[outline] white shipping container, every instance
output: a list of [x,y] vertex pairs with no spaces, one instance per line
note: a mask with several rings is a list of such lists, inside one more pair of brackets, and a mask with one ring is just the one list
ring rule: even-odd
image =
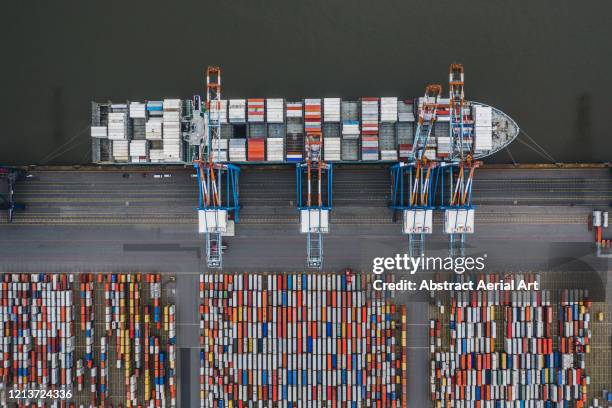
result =
[[397,104],[398,102],[397,97],[380,97],[381,122],[396,122],[398,118],[398,113]]
[[279,98],[273,99],[275,98],[267,98],[266,101],[266,119],[268,123],[284,123],[284,100]]
[[104,138],[104,139],[108,138],[107,126],[92,126],[91,129],[91,137],[94,138]]
[[113,140],[113,158],[117,161],[129,161],[129,142],[126,140]]
[[325,138],[324,141],[323,151],[324,155],[324,160],[337,161],[341,160],[341,138]]
[[484,151],[492,149],[493,145],[492,140],[492,127],[475,126],[474,135],[474,149],[477,151]]
[[397,150],[381,150],[380,153],[381,158],[380,159],[384,161],[397,161],[398,159],[398,154]]
[[130,143],[129,152],[130,150],[130,156],[133,157],[144,157],[148,156],[148,141],[146,140],[132,140]]
[[229,123],[244,123],[246,120],[246,100],[242,99],[230,99],[228,107],[229,115]]
[[147,121],[145,127],[145,138],[148,140],[162,140],[163,133],[162,128],[162,122],[160,118],[155,118]]
[[163,109],[164,111],[173,110],[180,110],[181,106],[181,100],[179,99],[164,99],[163,102]]
[[267,151],[267,161],[283,161],[284,157],[284,140],[281,138],[268,138],[266,147]]
[[287,118],[301,118],[303,115],[303,106],[301,102],[287,102],[286,105],[286,114]]
[[473,119],[475,123],[475,126],[481,126],[488,127],[492,126],[492,108],[488,106],[476,105],[472,105],[472,111]]
[[164,158],[163,149],[150,149],[149,152],[149,158],[151,162],[158,162],[163,161]]
[[139,118],[143,119],[146,118],[145,108],[145,104],[144,103],[136,102],[132,102],[129,106],[129,114],[130,118]]
[[340,122],[340,114],[341,98],[324,98],[323,103],[323,114],[325,122]]

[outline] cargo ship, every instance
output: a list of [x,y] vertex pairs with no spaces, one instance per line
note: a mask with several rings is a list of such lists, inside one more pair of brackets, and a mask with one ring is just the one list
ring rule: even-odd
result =
[[[463,99],[463,71],[453,73],[451,65],[448,97],[442,97],[440,86],[429,86],[425,96],[407,99],[395,97],[364,97],[356,101],[337,98],[310,98],[299,100],[268,98],[219,99],[208,112],[204,101],[198,94],[190,99],[160,99],[156,100],[92,103],[91,137],[92,147],[92,162],[98,164],[190,163],[195,159],[201,146],[210,143],[209,150],[214,152],[215,161],[237,163],[287,163],[305,161],[308,134],[320,131],[322,139],[322,159],[328,162],[394,162],[411,160],[417,145],[423,143],[421,156],[429,160],[452,162],[459,161],[462,152],[469,152],[473,159],[482,159],[504,149],[519,135],[519,128],[515,121],[502,111],[483,103]],[[207,128],[212,117],[220,127],[220,137],[208,143]],[[429,92],[430,87],[438,87],[436,95]],[[426,131],[420,127],[431,124]]]

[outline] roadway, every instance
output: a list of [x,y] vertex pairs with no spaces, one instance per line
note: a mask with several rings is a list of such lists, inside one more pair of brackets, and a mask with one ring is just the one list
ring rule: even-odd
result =
[[[196,232],[196,188],[190,170],[152,171],[138,169],[126,171],[33,171],[30,178],[18,184],[17,199],[28,204],[27,211],[16,214],[14,225],[0,225],[0,267],[6,271],[50,272],[113,271],[169,272],[177,275],[178,312],[181,382],[181,400],[198,401],[198,340],[197,289],[198,273],[204,269],[201,253],[201,239]],[[549,282],[558,282],[561,276],[552,272],[570,272],[591,289],[596,300],[610,299],[609,262],[593,257],[592,233],[587,230],[587,218],[594,207],[604,208],[612,203],[612,178],[608,169],[546,170],[481,170],[476,174],[474,199],[477,206],[477,232],[468,239],[467,255],[487,255],[487,271],[542,271]],[[252,167],[241,171],[241,219],[236,228],[236,236],[226,238],[229,248],[224,257],[225,271],[304,271],[306,237],[298,234],[293,167],[272,168]],[[387,207],[389,196],[389,175],[383,166],[336,167],[334,183],[334,209],[330,234],[324,238],[325,271],[340,271],[347,267],[362,271],[371,271],[373,258],[406,252],[406,241]],[[408,303],[410,373],[428,373],[427,300],[424,295],[403,295],[400,301]],[[427,375],[417,375],[410,378],[410,407],[424,407],[429,397]],[[446,256],[446,239],[441,233],[441,220],[436,216],[436,232],[428,239],[428,256]],[[568,287],[576,282],[564,278]]]

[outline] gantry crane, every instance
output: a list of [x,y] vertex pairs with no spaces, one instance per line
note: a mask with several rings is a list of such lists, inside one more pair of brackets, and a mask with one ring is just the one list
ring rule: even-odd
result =
[[464,256],[465,236],[474,232],[474,209],[472,205],[472,190],[474,173],[481,163],[473,160],[473,135],[472,128],[465,126],[465,111],[466,105],[464,97],[464,70],[462,64],[450,64],[449,72],[450,136],[451,144],[450,163],[441,168],[441,204],[439,208],[444,210],[444,232],[449,235],[449,246],[450,256]]
[[300,232],[307,235],[307,258],[306,265],[310,268],[321,268],[323,264],[323,247],[322,234],[329,232],[329,219],[332,206],[332,191],[333,167],[331,163],[326,163],[321,159],[323,140],[322,132],[308,132],[306,136],[305,153],[305,161],[296,164],[296,178],[297,206],[300,213]]
[[402,232],[409,236],[409,256],[414,257],[424,255],[425,247],[425,234],[432,234],[433,224],[433,205],[434,193],[432,185],[436,168],[436,163],[425,158],[411,163],[402,162],[398,163],[391,168],[392,183],[391,202],[391,209],[395,211],[401,211],[403,224]]
[[424,96],[418,104],[418,121],[413,144],[407,162],[400,162],[391,167],[391,209],[402,212],[403,227],[402,232],[409,236],[409,256],[419,256],[424,254],[425,248],[425,235],[433,232],[433,207],[435,191],[431,188],[438,164],[426,157],[425,152],[436,117],[436,110],[441,91],[441,85],[427,85]]
[[[473,160],[470,153],[465,160],[456,163],[452,163],[440,169],[441,184],[442,188],[440,209],[444,210],[444,232],[449,235],[449,254],[451,257],[460,256],[464,256],[465,236],[474,232],[474,209],[472,205],[472,190],[474,173],[481,163]],[[445,203],[445,190],[447,191]]]
[[237,166],[222,162],[220,145],[221,133],[221,123],[220,119],[221,105],[221,71],[219,67],[210,66],[207,70],[207,87],[206,108],[207,130],[204,138],[201,142],[198,156],[193,163],[197,176],[199,195],[198,217],[199,221],[199,232],[205,235],[205,249],[208,268],[221,268],[223,264],[223,246],[222,235],[233,232],[233,223],[238,222],[239,216],[238,183],[240,170]]

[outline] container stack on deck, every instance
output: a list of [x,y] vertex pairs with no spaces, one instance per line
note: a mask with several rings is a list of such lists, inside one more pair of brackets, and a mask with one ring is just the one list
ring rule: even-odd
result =
[[474,132],[474,147],[475,151],[483,151],[491,149],[493,145],[492,142],[492,108],[487,106],[479,106],[477,105],[472,107],[472,115],[475,123]]
[[412,147],[414,139],[415,125],[415,115],[413,101],[398,101],[398,115],[397,132],[398,154],[400,160],[406,160]]
[[396,97],[384,97],[380,99],[380,109],[381,113],[380,118],[380,152],[381,156],[380,159],[384,161],[398,161],[398,147],[395,129],[398,116],[398,101]]
[[164,160],[172,162],[177,162],[182,160],[181,120],[181,99],[164,99],[163,104],[163,148]]
[[[554,319],[555,309],[549,291],[528,291],[468,291],[452,292],[448,327],[444,327],[439,319],[431,320],[430,337],[432,358],[431,365],[431,392],[435,407],[586,407],[588,377],[583,370],[588,341],[589,304],[583,291],[571,291],[562,295],[556,325]],[[517,275],[510,278],[517,282],[539,282],[539,275]],[[477,278],[493,283],[500,280],[496,274]],[[557,327],[558,349],[554,347],[555,327]]]
[[361,159],[365,161],[379,160],[379,140],[378,136],[379,130],[379,98],[362,98],[361,103]]
[[340,161],[341,159],[340,117],[341,103],[340,98],[324,98],[324,122],[323,126],[324,145],[323,158],[327,161]]
[[247,100],[248,112],[248,125],[247,160],[250,161],[260,162],[265,160],[265,148],[266,126],[264,123],[265,115],[265,100],[262,98],[252,98]]
[[286,146],[286,162],[298,162],[302,160],[305,146],[303,112],[303,102],[287,102],[286,105],[287,129]]
[[200,340],[201,344],[200,397],[202,407],[223,406],[249,406],[254,403],[260,406],[342,406],[403,407],[406,403],[405,307],[399,310],[391,300],[372,290],[368,275],[286,274],[208,274],[200,276]]
[[[166,296],[162,296],[160,275],[120,274],[101,275],[83,274],[10,274],[6,273],[0,279],[0,406],[7,406],[8,389],[31,390],[70,390],[72,394],[65,400],[85,406],[109,406],[127,402],[134,406],[176,406],[175,350],[176,336],[174,305],[164,304]],[[36,403],[41,407],[42,401],[22,400],[24,404]],[[142,347],[144,341],[150,340],[152,347]],[[155,312],[155,308],[164,308],[163,317],[160,311]],[[153,311],[153,319],[149,315],[148,310]]]
[[284,114],[284,99],[278,99],[270,98],[266,100],[266,120],[268,124],[268,134],[266,150],[266,160],[270,162],[284,162],[284,156],[285,123]]

